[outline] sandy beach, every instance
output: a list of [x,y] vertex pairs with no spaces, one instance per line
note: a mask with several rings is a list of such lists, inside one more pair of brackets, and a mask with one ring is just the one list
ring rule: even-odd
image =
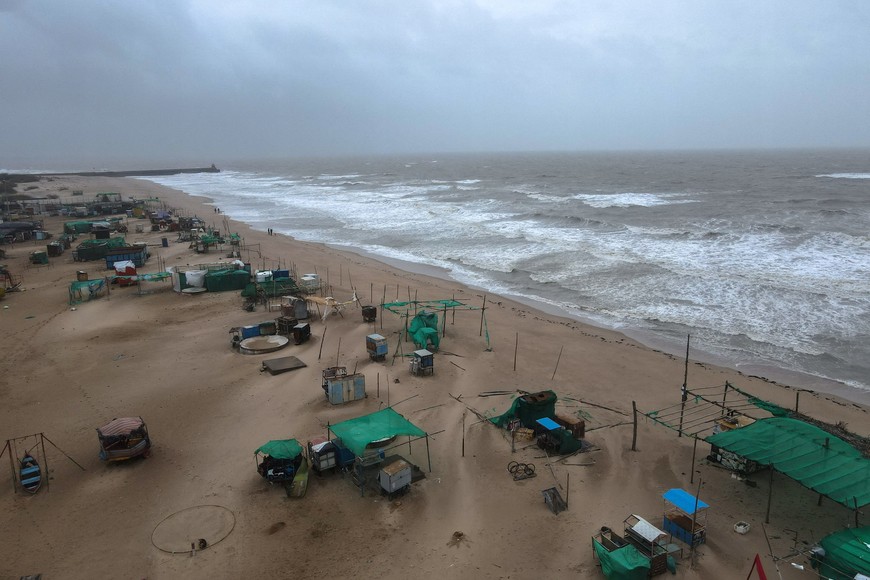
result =
[[[365,351],[365,336],[375,331],[387,337],[392,354],[405,324],[395,313],[379,311],[376,323],[366,323],[354,305],[326,320],[311,318],[312,340],[268,355],[243,356],[231,349],[229,329],[275,318],[276,312],[244,310],[239,292],[180,294],[166,281],[113,289],[108,297],[69,307],[67,287],[81,269],[93,279],[107,275],[104,261],[74,262],[70,250],[41,267],[27,263],[31,252],[46,248],[43,240],[3,246],[9,270],[22,277],[22,292],[8,293],[0,303],[3,440],[42,432],[51,442],[46,448],[49,483],[36,496],[14,491],[10,472],[0,494],[6,524],[0,549],[0,579],[42,573],[44,578],[513,578],[604,578],[592,554],[591,539],[604,525],[618,531],[631,513],[661,523],[664,491],[675,487],[691,491],[709,504],[707,542],[678,561],[676,577],[690,579],[745,578],[759,553],[770,578],[776,573],[764,531],[775,555],[784,556],[855,522],[855,513],[779,474],[775,475],[769,523],[765,524],[770,486],[767,470],[742,481],[704,459],[711,447],[701,440],[693,462],[693,440],[644,418],[639,421],[636,451],[632,451],[632,403],[646,412],[678,405],[684,377],[684,358],[644,346],[618,333],[594,327],[416,270],[410,272],[363,255],[257,231],[215,212],[209,201],[138,179],[61,177],[41,181],[33,197],[75,190],[157,198],[168,207],[240,235],[250,251],[240,257],[256,269],[293,265],[298,272],[317,272],[338,302],[349,300],[355,289],[363,305],[395,300],[452,298],[474,307],[484,306],[488,345],[478,309],[451,313],[432,376],[412,376],[406,360],[371,361]],[[347,474],[312,475],[305,498],[291,498],[258,476],[252,452],[267,440],[325,436],[329,425],[389,406],[429,433],[429,458],[423,441],[392,450],[421,467],[425,476],[398,500],[359,492]],[[549,460],[538,447],[517,444],[512,454],[510,436],[474,414],[498,415],[510,407],[512,396],[478,396],[489,391],[549,391],[559,394],[557,410],[584,417],[591,450],[562,463]],[[222,541],[194,554],[169,554],[154,546],[152,535],[164,519],[189,507],[217,505],[231,513],[231,531]],[[115,417],[143,416],[155,443],[149,458],[107,465],[99,460],[96,428]],[[696,360],[690,353],[688,389],[723,387],[726,382],[782,407],[795,408],[797,388]],[[800,392],[800,411],[826,423],[841,424],[861,436],[870,436],[868,408],[832,389]],[[136,232],[131,218],[128,242],[147,242],[152,257],[140,273],[158,272],[158,259],[167,266],[227,260],[225,251],[199,254],[167,232]],[[321,388],[321,370],[336,363],[366,375],[367,399],[342,405],[329,404]],[[308,366],[275,376],[260,371],[262,359],[295,355]],[[815,578],[804,556],[779,564],[783,579]],[[555,516],[548,510],[540,492],[553,486],[569,499],[569,509]],[[536,464],[537,477],[515,482],[505,467],[512,461]],[[46,217],[46,230],[60,235],[64,217]],[[745,536],[733,531],[738,520],[752,524]]]

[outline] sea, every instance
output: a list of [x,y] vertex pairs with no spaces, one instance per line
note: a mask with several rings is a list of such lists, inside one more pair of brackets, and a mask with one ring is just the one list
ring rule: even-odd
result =
[[301,240],[324,243],[407,265],[432,268],[464,284],[623,333],[650,346],[684,356],[688,343],[691,357],[794,385],[811,387],[829,381],[841,384],[850,400],[870,401],[870,150],[450,154],[228,162],[215,174],[186,174],[148,179],[196,196],[207,196],[227,215],[264,231],[268,228]]

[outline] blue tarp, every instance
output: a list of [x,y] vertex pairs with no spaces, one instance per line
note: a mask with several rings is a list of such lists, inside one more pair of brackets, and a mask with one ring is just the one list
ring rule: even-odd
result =
[[697,497],[679,488],[673,488],[664,493],[662,497],[669,502],[688,515],[692,515],[695,511],[697,500],[697,507],[698,511],[711,507],[706,503],[695,498]]

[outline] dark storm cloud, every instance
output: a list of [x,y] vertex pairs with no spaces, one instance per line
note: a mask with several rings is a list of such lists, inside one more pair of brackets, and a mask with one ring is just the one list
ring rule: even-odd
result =
[[870,9],[860,2],[669,2],[647,3],[587,2],[274,2],[117,1],[83,2],[0,0],[0,108],[0,167],[17,163],[99,165],[160,161],[199,162],[243,157],[429,151],[819,146],[870,146],[870,105],[865,97],[870,81]]

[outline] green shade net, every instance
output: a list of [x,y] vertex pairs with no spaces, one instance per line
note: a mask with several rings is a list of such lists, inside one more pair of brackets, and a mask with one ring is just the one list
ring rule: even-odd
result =
[[332,425],[330,429],[342,442],[349,449],[357,456],[363,456],[367,445],[373,442],[392,437],[402,435],[422,437],[427,433],[413,424],[391,408],[387,408],[380,411]]
[[[298,295],[300,291],[295,281],[291,278],[277,278],[267,282],[257,283],[256,287],[269,297],[274,297],[294,295]],[[243,292],[242,296],[247,296]],[[244,292],[248,291],[247,288]]]
[[514,419],[519,419],[524,427],[534,428],[536,420],[547,417],[551,418],[555,416],[555,405],[557,398],[556,392],[550,390],[519,396],[514,400],[510,409],[501,415],[489,420],[500,427],[504,427]]
[[244,290],[247,286],[250,280],[250,274],[244,270],[222,270],[210,272],[205,276],[205,287],[209,292],[213,292],[237,290]]
[[382,308],[401,315],[412,307],[429,307],[434,309],[453,308],[458,308],[473,310],[480,308],[465,305],[464,303],[451,299],[442,299],[440,300],[410,301],[401,301],[386,303],[382,304]]
[[860,527],[861,528],[847,529],[832,534],[824,538],[820,542],[821,547],[825,550],[825,556],[812,556],[812,567],[818,569],[820,577],[836,580],[851,580],[859,573],[870,576],[870,526]]
[[813,490],[851,509],[859,508],[870,503],[870,460],[864,458],[860,451],[845,441],[814,426],[795,419],[774,417],[760,420],[744,427],[712,435],[706,439],[711,444],[735,453],[763,465],[768,465]]
[[605,577],[611,580],[644,580],[648,577],[650,568],[650,561],[641,554],[635,547],[630,544],[610,552],[601,544],[593,538],[593,547],[601,565],[602,571]]
[[259,447],[255,452],[270,456],[277,459],[292,459],[296,457],[302,452],[302,448],[296,439],[290,439],[288,440],[272,440]]
[[758,407],[767,411],[772,415],[778,417],[783,417],[788,416],[790,411],[774,403],[769,402],[754,396],[732,385],[728,384],[728,388],[736,391],[742,395],[748,397],[748,402]]

